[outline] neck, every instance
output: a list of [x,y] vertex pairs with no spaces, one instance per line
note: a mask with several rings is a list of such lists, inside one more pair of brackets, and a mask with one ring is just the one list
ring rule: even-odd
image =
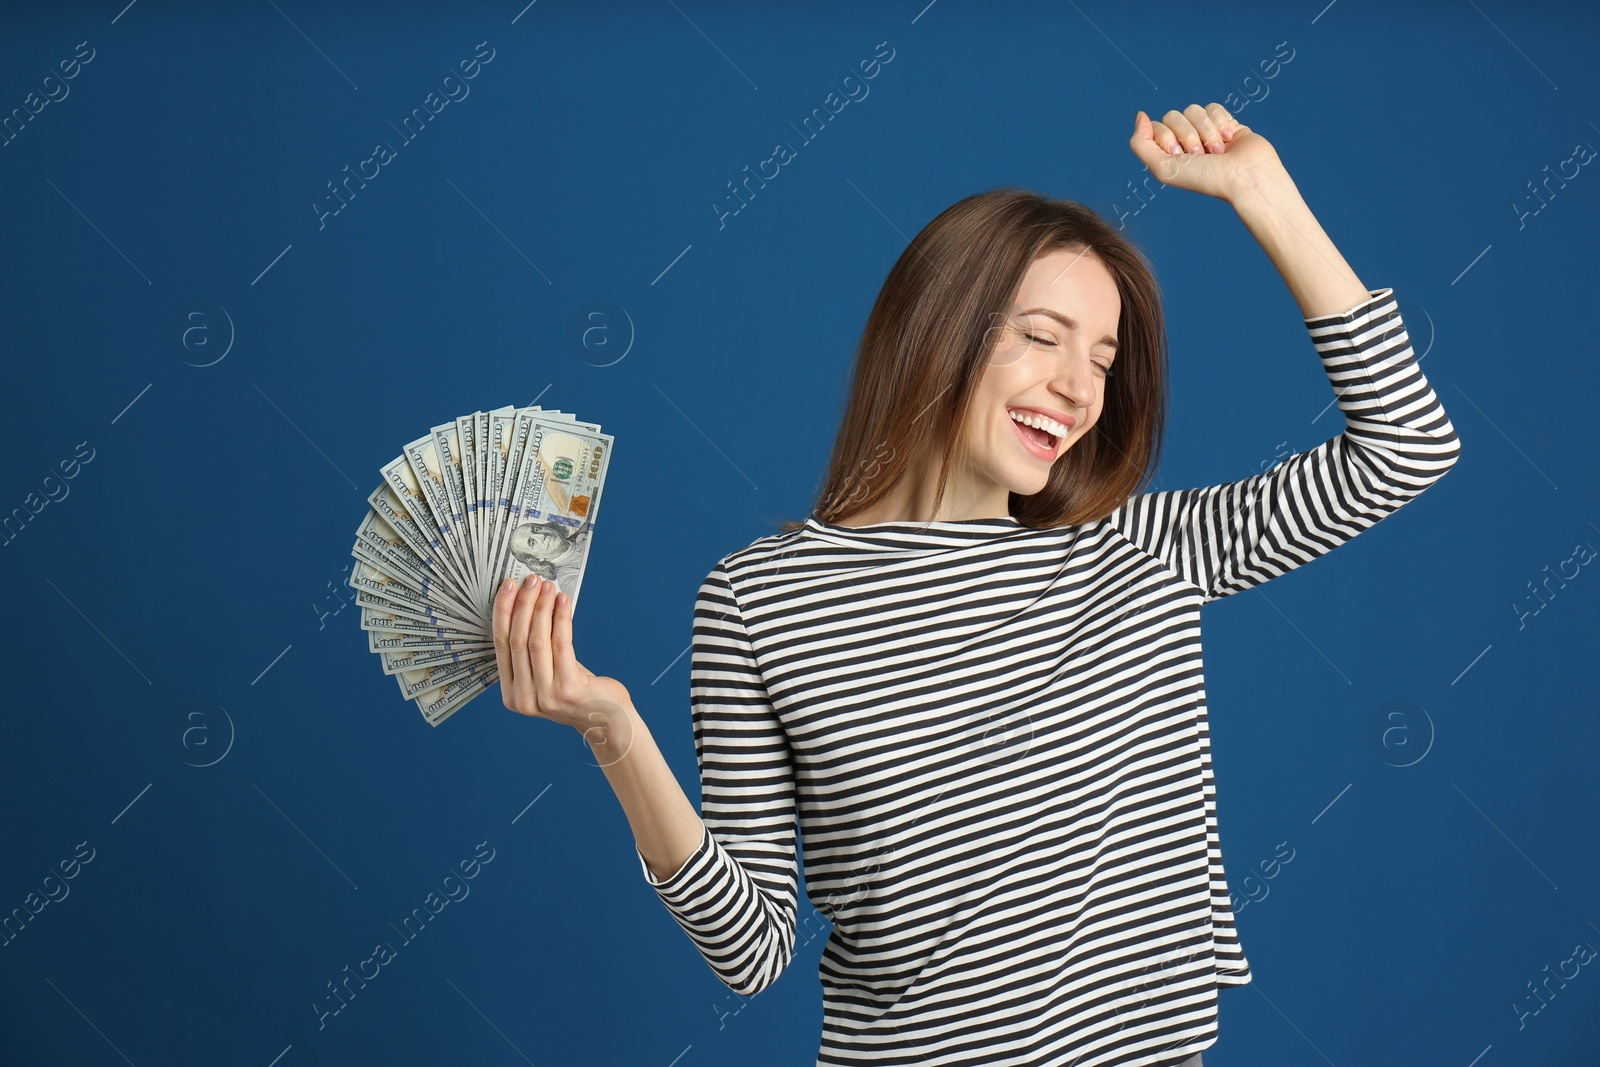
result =
[[857,510],[835,521],[840,525],[861,525],[880,522],[926,523],[932,521],[959,521],[972,519],[1009,517],[1009,492],[1004,486],[992,483],[981,490],[953,472],[936,510],[934,504],[936,473],[925,472],[918,478],[904,477],[885,497],[866,508]]

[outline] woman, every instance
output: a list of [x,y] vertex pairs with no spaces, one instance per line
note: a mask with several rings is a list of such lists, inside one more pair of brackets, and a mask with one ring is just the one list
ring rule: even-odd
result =
[[[1219,848],[1200,645],[1199,607],[1300,566],[1370,527],[1444,475],[1460,452],[1454,429],[1418,366],[1390,289],[1367,290],[1328,240],[1266,140],[1213,104],[1137,118],[1130,148],[1163,183],[1227,200],[1288,283],[1347,420],[1345,432],[1252,478],[1197,489],[1135,494],[1157,459],[1164,415],[1165,342],[1157,287],[1143,258],[1104,220],[1078,205],[1007,189],[966,198],[927,225],[893,268],[864,329],[852,393],[814,515],[720,559],[698,591],[693,627],[692,720],[703,802],[696,816],[620,682],[588,673],[573,656],[569,606],[534,583],[501,589],[494,608],[497,661],[508,708],[582,729],[629,817],[644,877],[723,983],[749,997],[773,983],[805,940],[833,923],[821,959],[824,1018],[819,1064],[1198,1065],[1216,1038],[1216,990],[1249,982]],[[810,915],[799,918],[797,834],[802,834]]]

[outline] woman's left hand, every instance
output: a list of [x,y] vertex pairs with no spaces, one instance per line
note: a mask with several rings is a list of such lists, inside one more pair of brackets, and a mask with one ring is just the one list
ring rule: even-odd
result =
[[1193,103],[1181,111],[1167,111],[1160,122],[1154,122],[1142,111],[1137,112],[1135,129],[1129,143],[1135,154],[1164,185],[1185,189],[1232,202],[1239,192],[1247,192],[1265,176],[1274,176],[1285,171],[1273,146],[1266,139],[1235,119],[1219,103],[1213,103],[1205,107]]

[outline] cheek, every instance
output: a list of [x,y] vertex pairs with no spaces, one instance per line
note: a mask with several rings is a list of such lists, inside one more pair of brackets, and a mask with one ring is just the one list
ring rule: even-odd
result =
[[1087,434],[1098,422],[1103,410],[1103,400],[1097,400],[1085,414],[1081,423],[1073,428],[1071,437],[1075,439]]

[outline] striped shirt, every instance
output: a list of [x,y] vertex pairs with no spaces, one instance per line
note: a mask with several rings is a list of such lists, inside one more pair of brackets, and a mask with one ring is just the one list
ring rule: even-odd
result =
[[[657,881],[639,854],[642,875],[715,973],[735,993],[754,996],[781,976],[798,942],[832,923],[819,965],[824,1014],[818,1065],[1173,1065],[1216,1042],[1218,988],[1252,981],[1237,933],[1219,846],[1198,609],[1311,561],[1371,527],[1445,474],[1460,452],[1455,430],[1418,364],[1390,288],[1382,288],[1348,311],[1304,320],[1347,422],[1341,435],[1240,482],[1134,495],[1105,520],[1038,530],[1009,517],[843,527],[808,517],[803,528],[766,536],[720,559],[697,592],[692,629],[691,708],[704,829],[699,847],[672,876]],[[810,914],[799,915],[797,882],[800,842]]]

